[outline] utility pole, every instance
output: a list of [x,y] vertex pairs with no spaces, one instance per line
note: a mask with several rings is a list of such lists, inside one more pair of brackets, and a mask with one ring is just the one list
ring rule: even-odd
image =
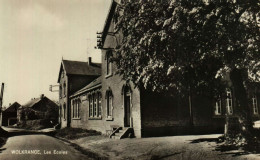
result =
[[0,123],[1,121],[0,126],[2,126],[2,107],[3,99],[4,87],[4,83],[2,83],[0,97]]

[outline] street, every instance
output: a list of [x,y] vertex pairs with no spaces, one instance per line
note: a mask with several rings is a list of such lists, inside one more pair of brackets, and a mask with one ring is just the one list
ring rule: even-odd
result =
[[37,134],[39,135],[24,135],[9,137],[9,138],[6,143],[0,150],[0,159],[3,160],[36,160],[34,159],[41,160],[70,160],[79,159],[77,160],[86,159],[91,159],[86,156],[64,142],[55,138],[45,135]]

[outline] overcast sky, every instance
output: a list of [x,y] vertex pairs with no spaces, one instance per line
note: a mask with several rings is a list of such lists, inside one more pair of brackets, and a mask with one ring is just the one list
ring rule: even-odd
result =
[[93,49],[96,44],[96,32],[102,30],[110,6],[111,0],[0,0],[0,83],[5,82],[5,87],[3,103],[7,105],[16,101],[22,105],[32,98],[37,97],[42,93],[51,99],[58,99],[58,92],[49,92],[49,85],[57,83],[59,69],[62,58],[70,60],[86,61],[90,55],[95,62],[101,62],[100,50]]

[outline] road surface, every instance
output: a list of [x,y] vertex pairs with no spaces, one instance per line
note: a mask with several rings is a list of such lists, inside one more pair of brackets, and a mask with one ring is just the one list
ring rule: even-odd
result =
[[81,153],[68,144],[62,141],[52,137],[45,135],[39,134],[35,134],[37,135],[24,135],[9,137],[6,143],[0,150],[0,160],[89,160],[92,158],[89,158],[85,155]]

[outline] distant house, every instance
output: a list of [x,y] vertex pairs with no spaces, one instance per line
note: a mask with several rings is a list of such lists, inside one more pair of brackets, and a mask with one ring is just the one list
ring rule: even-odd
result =
[[59,88],[59,105],[60,103],[59,110],[60,110],[59,114],[60,116],[59,120],[62,128],[67,127],[69,127],[71,122],[71,118],[70,114],[71,114],[69,97],[75,92],[83,87],[101,75],[101,64],[92,62],[91,58],[89,58],[87,62],[76,61],[62,60],[61,64],[58,78]]
[[16,102],[12,104],[11,103],[9,107],[2,112],[2,126],[6,126],[13,125],[17,123],[17,111],[18,109],[21,105],[18,103]]
[[28,120],[47,119],[53,121],[53,123],[57,123],[58,119],[58,105],[54,102],[50,100],[50,99],[43,95],[42,95],[38,98],[34,98],[30,100],[30,101],[23,105],[22,105],[18,108],[17,115],[18,122],[26,121]]

